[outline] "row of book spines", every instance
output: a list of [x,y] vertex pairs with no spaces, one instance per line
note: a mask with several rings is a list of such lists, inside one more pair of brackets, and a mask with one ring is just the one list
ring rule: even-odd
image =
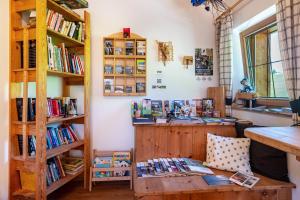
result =
[[77,40],[81,42],[85,40],[84,39],[85,23],[79,22],[71,22],[64,19],[63,15],[56,12],[52,10],[48,10],[46,21],[48,28],[49,28],[64,35],[68,36]]
[[47,101],[47,116],[49,117],[53,117],[66,116],[70,114],[70,110],[68,110],[68,105],[70,109],[74,109],[74,112],[76,112],[76,113],[72,113],[72,115],[77,114],[77,111],[76,99],[69,99],[67,102],[66,98],[58,99],[54,99],[48,98]]
[[52,149],[63,145],[70,144],[71,144],[80,140],[77,133],[70,124],[65,127],[55,128],[51,127],[47,129],[46,144],[47,142],[47,149]]
[[[70,144],[75,142],[80,141],[77,131],[71,126],[73,125],[66,125],[66,127],[64,128],[48,128],[46,137],[47,149],[47,150],[55,148],[66,144]],[[28,136],[28,153],[30,156],[34,156],[36,152],[36,140],[35,136]],[[19,147],[19,151],[20,155],[23,155],[23,135],[17,135]]]
[[47,172],[46,174],[47,186],[49,186],[55,182],[59,181],[61,179],[66,176],[65,172],[63,168],[61,160],[59,156],[58,156],[48,159],[47,164]]
[[48,65],[50,70],[53,70],[62,72],[66,72],[83,75],[84,73],[84,63],[80,56],[77,55],[69,52],[68,48],[66,48],[64,43],[59,44],[59,46],[54,45],[52,41],[52,38],[48,36],[47,41],[48,39]]

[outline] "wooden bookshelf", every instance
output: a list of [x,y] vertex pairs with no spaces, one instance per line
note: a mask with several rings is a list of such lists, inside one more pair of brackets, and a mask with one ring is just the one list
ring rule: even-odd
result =
[[[61,6],[52,0],[10,0],[10,20],[11,24],[10,31],[10,103],[9,107],[10,121],[9,155],[10,169],[9,175],[10,179],[9,194],[9,199],[16,199],[23,198],[45,200],[49,194],[75,178],[83,174],[84,180],[84,187],[87,188],[89,181],[90,157],[89,115],[90,105],[90,18],[89,12],[84,12],[84,18],[72,11]],[[84,92],[84,113],[76,116],[51,118],[47,117],[47,79],[50,75],[62,80],[62,96],[70,96],[70,88],[75,85],[82,85]],[[55,44],[65,43],[66,47],[82,54],[84,58],[84,75],[76,74],[72,73],[49,70],[48,61],[47,35],[52,37]],[[71,149],[77,149],[81,150],[84,157],[84,168],[73,175],[67,175],[61,179],[47,186],[46,180],[47,160],[53,157],[67,155]],[[63,123],[71,123],[82,124],[84,127],[84,139],[76,142],[48,150],[46,147],[46,139],[47,127]],[[47,28],[46,19],[48,8],[63,15],[66,20],[73,22],[81,22],[85,23],[85,40],[82,42]],[[35,83],[36,113],[35,121],[29,121],[27,117],[27,108],[29,93],[30,82]],[[36,137],[36,153],[33,157],[27,154],[29,146],[27,140],[23,139],[22,148],[24,153],[20,156],[17,135],[21,135],[25,138],[32,135]],[[21,172],[33,173],[35,190],[27,190],[22,188],[21,179]],[[24,21],[21,13],[36,9],[36,25],[33,27],[24,27]],[[29,41],[36,40],[36,64],[35,68],[30,68],[29,63]],[[22,121],[18,121],[17,115],[16,100],[17,97],[23,97],[22,116]]]
[[[104,96],[146,96],[147,78],[147,40],[144,38],[132,32],[130,38],[124,38],[122,32],[107,36],[103,40],[103,92]],[[137,91],[137,85],[143,85],[144,91]],[[141,70],[141,63],[143,63],[143,70]],[[109,48],[107,44],[108,41],[111,45]],[[110,72],[106,69],[110,67]]]

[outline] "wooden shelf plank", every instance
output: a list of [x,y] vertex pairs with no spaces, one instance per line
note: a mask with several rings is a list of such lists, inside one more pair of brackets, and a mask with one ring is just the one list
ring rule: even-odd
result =
[[83,173],[84,169],[83,168],[75,174],[73,175],[67,175],[63,178],[56,182],[55,182],[51,185],[47,187],[47,195],[51,194],[53,192],[64,185],[72,180],[78,176]]
[[[15,39],[18,43],[19,42],[23,41],[24,37],[23,39],[24,28],[18,28],[14,30],[15,34]],[[36,38],[36,29],[35,27],[32,27],[28,28],[28,39],[31,40],[35,40]]]
[[251,139],[264,144],[289,153],[293,154],[297,156],[300,156],[300,128],[298,127],[264,127],[260,128],[249,128],[245,130],[245,136]]
[[68,78],[74,77],[81,78],[83,79],[84,77],[84,75],[76,74],[75,73],[63,72],[51,70],[47,70],[48,75],[59,76],[59,77]]
[[96,178],[92,178],[93,183],[95,181],[99,182],[104,181],[122,181],[129,180],[129,181],[131,180],[131,176],[125,176],[121,177],[110,177]]
[[[61,117],[53,118],[48,118],[47,124],[50,124],[62,122],[75,120],[84,118],[85,116],[83,113],[82,115],[74,116],[67,117],[65,118]],[[33,125],[37,122],[33,121],[24,122],[20,121],[12,121],[13,124],[18,125],[22,125],[24,124],[29,125]]]
[[84,114],[82,115],[74,116],[63,118],[48,118],[47,124],[51,124],[56,123],[68,121],[80,119],[82,119],[86,116]]
[[15,197],[23,197],[23,198],[25,197],[27,199],[34,199],[35,195],[36,194],[32,191],[26,190],[19,190],[13,193],[14,198]]
[[81,146],[84,145],[84,141],[79,141],[75,142],[71,144],[63,145],[59,147],[54,148],[49,150],[47,150],[47,159],[48,159],[55,156],[62,154],[62,153],[70,151],[70,150]]
[[66,47],[75,47],[84,46],[84,43],[72,38],[60,33],[53,30],[49,28],[47,30],[48,35],[49,35],[55,38],[57,43],[65,43]]
[[53,10],[63,15],[66,20],[76,22],[84,22],[84,21],[79,14],[76,13],[70,9],[65,8],[58,4],[52,0],[48,0],[47,2],[48,6],[48,10],[49,9]]
[[[78,141],[71,144],[68,144],[64,145],[48,150],[47,151],[47,159],[48,159],[61,154],[67,152],[71,150],[79,147],[83,145],[84,145],[84,141]],[[29,157],[25,160],[24,161],[23,156],[13,156],[12,159],[17,161],[28,162],[26,161],[33,162],[34,162],[36,158],[35,156],[27,156]]]

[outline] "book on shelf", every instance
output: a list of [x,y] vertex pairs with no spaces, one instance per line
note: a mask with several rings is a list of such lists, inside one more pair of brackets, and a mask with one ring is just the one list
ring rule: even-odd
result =
[[124,86],[122,85],[116,85],[115,88],[115,93],[119,94],[123,94],[124,92]]
[[123,55],[123,48],[121,47],[115,47],[115,55]]
[[56,157],[51,158],[47,160],[46,178],[47,186],[51,186],[54,183],[58,181],[66,176],[66,174],[63,168],[60,156],[56,156]]
[[142,108],[141,112],[144,117],[152,117],[152,110],[151,99],[143,99],[142,102]]
[[[127,152],[127,151],[125,152],[113,152],[113,157],[112,155],[113,163],[113,167],[115,168],[130,167],[131,165],[131,152]],[[127,170],[115,170],[113,174],[113,176],[129,176],[130,174],[131,173]]]
[[137,74],[145,74],[146,72],[146,61],[143,59],[137,59],[136,63],[137,69]]
[[127,93],[132,93],[133,91],[133,86],[127,85],[126,84],[125,91]]
[[136,92],[139,93],[145,93],[146,91],[146,87],[145,89],[146,85],[145,82],[137,82],[136,85]]
[[[36,137],[31,135],[29,135],[28,137],[27,135],[28,152],[27,152],[29,156],[35,156],[36,154]],[[19,150],[19,155],[23,155],[23,135],[19,135],[18,133],[17,137]]]
[[201,177],[203,178],[203,180],[209,185],[230,185],[234,184],[229,180],[229,178],[223,175],[205,175]]
[[[113,157],[111,156],[103,156],[101,157],[96,157],[93,162],[93,167],[96,168],[112,168],[113,166]],[[110,171],[100,171],[102,172],[97,171],[96,173],[95,171],[95,177],[97,178],[110,177],[112,176],[112,172]]]
[[110,78],[112,79],[104,79],[104,93],[114,93],[114,79]]
[[145,56],[146,54],[146,41],[137,41],[136,44],[136,54],[140,56]]
[[[32,68],[36,68],[36,40],[29,40],[28,49],[29,52],[28,56],[29,66],[27,67]],[[22,41],[20,44],[21,61],[21,68],[24,68],[24,44]]]
[[113,74],[114,73],[113,68],[113,66],[111,65],[105,65],[104,68],[104,74]]
[[205,117],[213,117],[214,105],[214,100],[212,99],[206,98],[202,100],[202,116]]
[[80,42],[84,42],[85,36],[84,32],[85,30],[85,23],[81,22],[75,22],[67,21],[62,14],[61,14],[49,9],[47,12],[46,21],[47,27],[52,30],[66,36],[74,39]]
[[73,157],[66,157],[62,158],[62,165],[64,170],[66,174],[73,175],[77,174],[80,171],[84,168],[84,163],[83,158]]
[[[187,158],[154,158],[156,159],[151,159],[144,162],[137,162],[136,166],[137,176],[140,177],[159,177],[172,176],[170,177],[177,176],[189,176],[194,175],[215,174],[208,168],[203,166],[199,161],[197,165],[195,165],[195,161]],[[197,167],[197,169],[194,168]],[[192,165],[190,164],[193,163]]]
[[111,40],[105,40],[104,43],[104,54],[107,55],[114,55],[114,50],[112,49],[114,49],[113,45],[113,41]]
[[163,107],[162,100],[152,100],[151,103],[151,108],[152,116],[158,117],[162,117],[163,113]]
[[77,9],[84,8],[88,8],[89,5],[87,0],[53,0],[59,4],[63,4],[67,5],[70,9]]
[[74,116],[78,115],[77,108],[77,99],[68,97],[60,97],[58,98],[47,98],[47,116],[51,118],[52,117],[67,117]]
[[253,176],[240,172],[237,172],[229,178],[229,180],[241,186],[247,187],[248,188],[252,188],[260,179],[260,178]]
[[[34,98],[28,98],[28,105],[27,111],[28,109],[27,116],[27,121],[35,121],[36,115],[36,99]],[[23,119],[23,98],[16,98],[16,103],[17,115],[18,121],[22,121]]]
[[134,73],[134,71],[133,66],[125,66],[125,74],[129,75],[133,75]]
[[74,53],[68,48],[66,48],[64,43],[59,43],[61,44],[55,45],[53,42],[53,38],[49,36],[47,36],[48,50],[48,65],[50,70],[54,70],[55,71],[72,73],[82,75],[84,75],[84,59],[82,55],[77,55]]
[[125,41],[125,47],[126,53],[125,51],[126,55],[134,55],[134,41]]
[[124,74],[124,66],[120,65],[116,65],[115,68],[115,73],[118,74]]
[[47,130],[46,139],[47,149],[53,149],[61,146],[64,145],[71,144],[80,141],[78,132],[77,131],[71,124],[66,124],[58,127],[48,127]]

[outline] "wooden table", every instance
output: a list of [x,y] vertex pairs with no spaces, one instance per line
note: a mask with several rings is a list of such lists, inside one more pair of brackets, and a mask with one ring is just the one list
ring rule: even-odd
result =
[[[282,182],[267,178],[257,174],[254,175],[261,179],[251,190],[237,185],[217,186],[208,186],[201,176],[175,177],[149,178],[137,178],[134,170],[134,182],[135,198],[141,200],[263,200],[291,200],[291,191],[295,186],[294,184]],[[234,173],[215,170],[213,170],[215,174],[229,177]]]
[[261,128],[249,128],[245,130],[245,135],[253,140],[257,141],[264,144],[289,153],[296,155],[298,160],[300,160],[300,128],[298,127],[263,127]]

